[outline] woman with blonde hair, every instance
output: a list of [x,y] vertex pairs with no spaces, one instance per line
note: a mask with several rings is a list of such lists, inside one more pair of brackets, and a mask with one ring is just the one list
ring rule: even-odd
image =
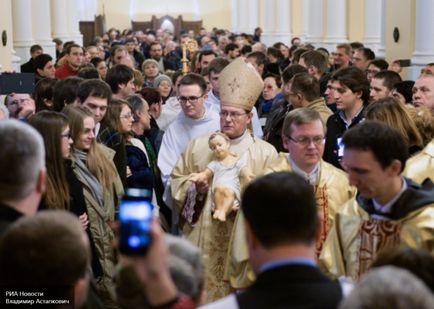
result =
[[428,107],[422,106],[416,107],[410,104],[405,105],[405,106],[410,116],[413,120],[422,138],[424,147],[428,145],[434,138],[434,115]]
[[114,151],[100,144],[96,143],[94,131],[95,127],[95,123],[92,112],[83,106],[77,107],[67,106],[64,111],[68,118],[73,142],[73,148],[71,156],[74,172],[83,187],[85,200],[87,208],[91,231],[94,238],[98,258],[103,270],[103,274],[96,281],[97,291],[106,308],[117,308],[114,295],[113,273],[116,262],[115,252],[112,246],[112,242],[114,239],[114,234],[110,224],[114,221],[118,203],[123,193],[123,188],[118,174],[112,160],[114,155]]
[[423,143],[422,138],[414,122],[403,105],[395,97],[385,97],[368,106],[365,112],[365,118],[368,120],[376,120],[384,123],[400,131],[408,145],[410,154],[411,156],[423,148]]
[[90,230],[86,204],[83,192],[83,186],[78,180],[74,173],[70,156],[72,141],[67,117],[64,114],[52,111],[40,111],[30,118],[29,123],[32,126],[40,133],[44,140],[46,159],[47,176],[45,196],[41,202],[40,209],[58,209],[67,210],[75,214],[79,219],[90,240],[92,255],[92,270],[95,276],[100,276],[102,273],[102,268],[97,257],[95,245],[92,234]]

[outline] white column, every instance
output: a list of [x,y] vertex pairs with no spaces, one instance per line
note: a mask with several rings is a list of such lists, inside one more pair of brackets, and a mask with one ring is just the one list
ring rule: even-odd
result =
[[408,71],[408,78],[416,80],[420,73],[420,69],[428,63],[434,62],[434,20],[432,17],[432,12],[434,12],[434,1],[428,0],[416,0],[416,14],[415,18],[416,22],[415,33],[415,50],[411,60],[412,66]]
[[253,34],[256,27],[259,27],[259,13],[258,0],[249,0],[248,3],[248,8],[247,12],[248,18],[248,29],[249,29],[247,33]]
[[303,33],[301,36],[302,41],[304,42],[313,44],[315,47],[319,47],[320,43],[322,42],[323,36],[323,0],[303,0]]
[[238,22],[239,3],[239,1],[238,0],[231,0],[230,4],[231,12],[231,31],[237,34],[239,25]]
[[84,44],[83,43],[83,37],[79,30],[79,13],[77,9],[75,1],[69,1],[71,0],[67,1],[67,10],[65,16],[67,18],[68,30],[71,41],[72,40],[76,43],[80,45]]
[[21,63],[24,63],[28,61],[30,57],[30,48],[34,43],[32,32],[32,14],[31,9],[32,7],[31,0],[13,0],[12,3],[12,8],[13,36],[13,43],[16,54],[21,59]]
[[385,58],[386,52],[385,48],[386,44],[386,1],[384,0],[380,0],[382,5],[381,9],[382,13],[381,22],[380,44],[381,45],[377,48],[376,55],[377,58]]
[[245,33],[249,33],[252,31],[248,29],[248,16],[247,11],[248,13],[247,7],[248,9],[248,4],[249,0],[239,0],[238,3],[239,7],[238,14],[238,19],[239,23],[238,32],[240,33],[244,32]]
[[340,43],[348,43],[347,34],[347,5],[346,0],[328,0],[327,5],[327,14],[328,12],[327,21],[327,31],[326,36],[324,41],[325,45],[330,51],[334,50],[336,45]]
[[52,28],[52,38],[58,38],[65,42],[71,40],[68,29],[67,14],[68,11],[67,6],[67,0],[51,0],[51,6]]
[[275,29],[275,24],[276,16],[275,12],[276,8],[276,0],[263,0],[261,8],[263,12],[264,16],[264,23],[263,32],[261,36],[261,42],[267,45],[268,46],[270,46],[275,43],[274,39]]
[[291,40],[291,0],[268,0],[263,2],[262,9],[264,12],[264,31],[261,37],[261,41],[268,46],[270,46],[279,41],[289,45]]
[[365,20],[363,44],[367,47],[371,48],[375,53],[378,58],[378,50],[381,44],[381,40],[383,27],[382,26],[384,18],[383,17],[383,0],[365,0]]
[[46,54],[50,54],[55,60],[56,55],[55,50],[55,45],[52,41],[51,33],[50,12],[50,4],[49,0],[39,0],[37,1],[32,1],[33,7],[33,33],[35,42],[41,46]]
[[292,36],[291,21],[291,0],[277,0],[276,15],[277,18],[276,21],[277,26],[274,43],[279,41],[284,43],[289,46],[291,41]]

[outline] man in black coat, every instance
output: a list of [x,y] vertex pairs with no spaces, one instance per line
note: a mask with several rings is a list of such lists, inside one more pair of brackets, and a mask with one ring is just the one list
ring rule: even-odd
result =
[[349,129],[355,126],[364,119],[364,113],[369,97],[369,83],[364,72],[356,67],[346,67],[338,70],[331,75],[331,87],[336,103],[337,112],[329,117],[326,125],[327,129],[325,148],[323,158],[325,161],[341,169],[340,160],[343,154],[340,142],[344,133]]
[[28,62],[25,63],[21,65],[21,73],[36,73],[36,70],[34,66],[34,59],[41,54],[43,54],[43,48],[39,45],[36,44],[31,46],[30,51],[31,57]]
[[233,294],[215,303],[209,305],[210,308],[336,308],[342,297],[342,291],[339,283],[333,282],[321,273],[315,262],[315,239],[319,229],[319,224],[315,199],[312,187],[303,179],[294,173],[280,172],[271,174],[258,178],[247,187],[242,198],[241,208],[245,219],[245,227],[247,243],[251,265],[257,277],[256,281],[244,292],[236,295]]
[[36,213],[40,201],[45,189],[45,181],[46,175],[45,162],[44,145],[41,135],[34,129],[22,121],[12,120],[4,120],[0,122],[0,144],[2,148],[0,152],[0,233],[1,236],[11,224],[21,217],[28,215],[30,216]]

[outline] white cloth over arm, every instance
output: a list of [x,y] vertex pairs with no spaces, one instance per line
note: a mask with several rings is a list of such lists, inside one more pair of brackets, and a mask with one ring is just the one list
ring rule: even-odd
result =
[[220,119],[219,115],[215,110],[206,108],[204,116],[199,119],[193,119],[185,116],[183,112],[180,113],[172,124],[168,128],[164,135],[158,157],[158,167],[160,168],[162,180],[165,187],[170,177],[171,172],[177,161],[191,140],[199,136],[219,130],[220,126]]

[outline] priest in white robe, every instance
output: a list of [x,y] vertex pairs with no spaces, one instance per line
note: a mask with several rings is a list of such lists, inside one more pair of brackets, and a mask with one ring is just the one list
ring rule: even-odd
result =
[[[205,289],[207,293],[207,303],[228,295],[231,291],[231,285],[225,276],[225,269],[229,263],[232,269],[236,269],[236,282],[250,282],[251,274],[242,269],[249,270],[244,260],[242,265],[238,265],[239,258],[236,252],[231,252],[233,248],[231,242],[234,225],[241,221],[239,212],[233,211],[228,215],[224,223],[212,217],[212,183],[194,182],[189,181],[191,173],[202,172],[214,158],[214,154],[208,145],[209,133],[193,140],[187,147],[185,151],[176,164],[171,175],[171,191],[177,210],[181,214],[180,219],[184,236],[201,249],[203,259],[205,267]],[[262,175],[265,169],[277,156],[277,152],[273,146],[255,137],[248,128],[252,118],[252,108],[263,88],[262,80],[253,67],[247,64],[241,58],[232,62],[222,71],[219,82],[221,102],[220,123],[220,130],[228,136],[231,144],[230,151],[242,157],[246,156],[246,165],[255,176]],[[246,183],[241,182],[241,190],[245,189]],[[247,287],[233,285],[232,287]]]
[[204,102],[207,98],[206,89],[206,83],[202,76],[192,73],[183,77],[180,81],[178,87],[178,99],[181,105],[182,111],[176,118],[174,122],[170,124],[164,135],[158,157],[158,166],[161,171],[162,182],[166,186],[173,168],[178,159],[190,142],[190,141],[199,136],[219,130],[220,126],[219,122],[220,118],[218,113],[213,109],[205,107]]

